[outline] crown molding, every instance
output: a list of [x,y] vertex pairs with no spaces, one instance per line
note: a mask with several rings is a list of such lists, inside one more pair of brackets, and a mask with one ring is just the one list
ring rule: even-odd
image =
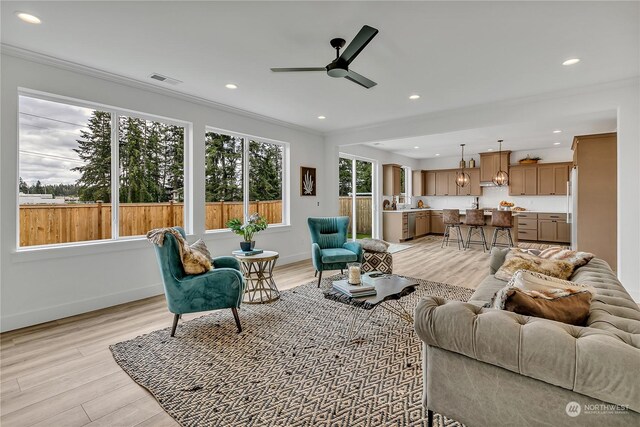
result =
[[5,43],[0,43],[0,53],[10,56],[69,71],[75,72],[119,84],[163,95],[237,115],[298,131],[318,136],[324,136],[322,132],[292,123],[223,104],[204,98],[161,87],[145,82],[70,61],[65,60]]
[[523,97],[509,99],[481,104],[477,104],[454,109],[442,110],[380,122],[359,126],[334,130],[323,133],[326,140],[344,135],[354,134],[359,132],[385,128],[389,126],[406,125],[420,121],[427,121],[437,119],[463,114],[468,114],[484,110],[488,108],[497,108],[514,107],[520,105],[553,100],[569,97],[595,93],[629,87],[635,87],[640,85],[640,75],[632,77],[608,82],[550,92]]

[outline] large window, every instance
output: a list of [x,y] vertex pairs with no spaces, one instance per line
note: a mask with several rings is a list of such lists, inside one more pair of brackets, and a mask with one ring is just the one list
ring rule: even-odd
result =
[[220,131],[208,129],[205,136],[206,209],[205,220],[206,230],[225,229],[227,221],[234,218],[246,219],[247,216],[257,213],[266,218],[269,224],[284,224],[285,200],[283,196],[285,189],[285,157],[286,153],[285,144],[228,134]]
[[148,117],[136,116],[110,108],[95,109],[87,105],[72,104],[47,97],[43,98],[21,93],[19,102],[19,247],[67,243],[143,235],[152,228],[183,225],[184,164],[184,124],[168,123]]

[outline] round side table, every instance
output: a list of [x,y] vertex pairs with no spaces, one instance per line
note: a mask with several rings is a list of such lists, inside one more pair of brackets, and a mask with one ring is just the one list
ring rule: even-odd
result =
[[247,256],[239,255],[234,256],[240,261],[241,269],[247,283],[242,302],[252,304],[268,303],[279,299],[280,294],[272,275],[273,269],[279,256],[278,252],[272,251],[265,251],[260,254]]

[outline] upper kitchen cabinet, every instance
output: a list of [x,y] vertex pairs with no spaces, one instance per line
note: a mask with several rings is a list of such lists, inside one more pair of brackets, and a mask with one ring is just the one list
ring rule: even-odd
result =
[[435,183],[436,191],[435,195],[440,196],[457,196],[457,187],[455,183],[456,175],[456,170],[439,170],[435,172]]
[[538,194],[537,190],[538,172],[536,165],[528,165],[526,166],[513,166],[509,168],[509,195],[513,196],[528,195],[534,195]]
[[399,195],[401,192],[401,166],[396,164],[384,164],[383,167],[383,196],[390,196]]
[[508,172],[510,161],[510,151],[502,151],[501,155],[499,153],[480,153],[480,182],[491,182],[497,172],[501,169]]
[[558,164],[542,164],[537,166],[538,195],[567,195],[567,185],[569,178],[569,163],[560,163]]
[[469,174],[470,178],[469,184],[462,188],[458,187],[457,192],[458,195],[467,196],[481,196],[480,175],[480,168],[474,168],[472,169],[465,169],[465,172]]
[[429,196],[436,196],[436,171],[423,171],[424,183],[424,187],[425,191],[424,195]]
[[420,170],[413,170],[412,173],[412,196],[421,196],[425,195],[424,181],[423,176],[423,172]]

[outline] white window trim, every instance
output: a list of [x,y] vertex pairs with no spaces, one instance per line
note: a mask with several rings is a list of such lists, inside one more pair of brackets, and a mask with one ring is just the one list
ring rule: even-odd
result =
[[[212,132],[242,139],[243,143],[243,173],[243,213],[245,221],[249,216],[250,195],[249,188],[249,141],[259,142],[278,145],[283,147],[282,172],[281,180],[282,184],[282,223],[270,225],[263,233],[273,228],[290,226],[290,149],[290,144],[285,142],[232,131],[212,126],[205,126],[205,132]],[[217,234],[230,233],[229,228],[215,229],[205,229],[205,234]]]
[[[381,213],[379,209],[379,200],[381,197],[378,184],[378,160],[374,159],[341,152],[338,152],[338,159],[343,158],[352,161],[352,194],[356,195],[356,186],[355,161],[359,160],[372,163],[372,238],[379,238],[380,235]],[[356,198],[352,196],[352,219],[353,223],[352,227],[352,231],[356,231],[356,217],[354,213],[356,212]],[[357,232],[351,232],[351,240],[355,240],[357,236]]]
[[[183,227],[189,234],[193,229],[193,201],[191,191],[191,171],[193,146],[193,124],[187,121],[165,117],[78,99],[61,95],[57,95],[18,86],[17,97],[24,96],[111,113],[111,213],[112,231],[110,239],[95,240],[27,246],[20,246],[20,216],[19,189],[17,185],[15,190],[16,210],[16,248],[15,253],[36,253],[41,254],[45,251],[59,249],[66,251],[73,247],[95,247],[128,241],[146,241],[146,235],[119,237],[119,161],[118,124],[120,116],[129,116],[151,121],[157,121],[165,124],[184,127],[183,136],[184,210]],[[17,153],[16,184],[19,180],[20,172],[20,127],[19,114],[17,114]],[[45,259],[50,257],[38,255],[34,259]],[[187,189],[189,189],[189,199],[187,199]],[[187,175],[189,171],[189,180]]]

